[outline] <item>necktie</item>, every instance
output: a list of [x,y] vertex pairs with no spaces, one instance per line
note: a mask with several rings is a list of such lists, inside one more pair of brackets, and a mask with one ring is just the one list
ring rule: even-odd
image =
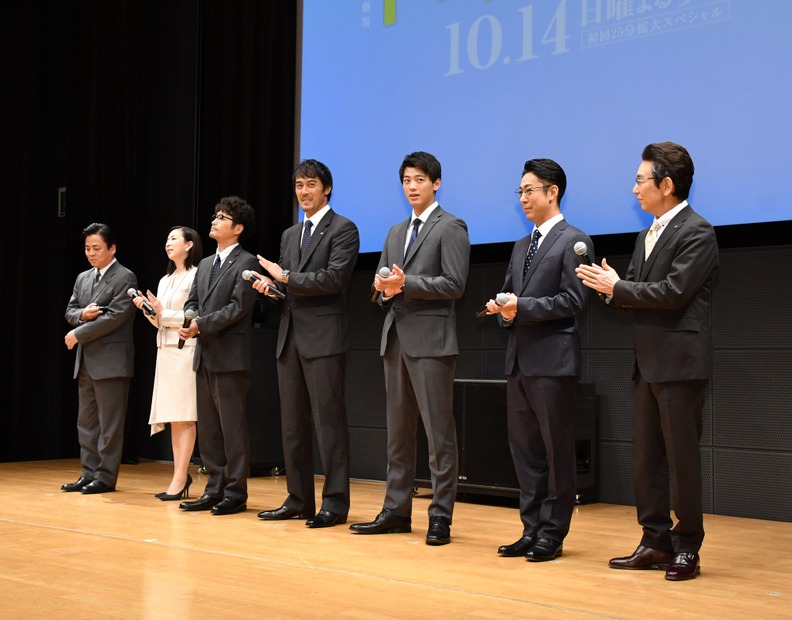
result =
[[303,234],[301,242],[300,251],[300,256],[301,258],[306,249],[309,243],[311,236],[312,223],[310,220],[306,220],[304,227]]
[[538,242],[541,234],[537,228],[534,233],[525,259],[523,271],[523,280],[525,280],[533,259],[535,255],[538,248]]
[[422,221],[418,218],[414,218],[412,225],[412,233],[408,244],[405,253],[405,261],[410,251],[414,243],[418,236],[419,231]]
[[95,275],[95,276],[92,287],[92,293],[96,288],[100,280],[101,276],[101,272],[97,269]]
[[219,254],[217,254],[216,259],[213,264],[211,270],[209,282],[210,288],[218,276],[221,266],[221,260]]
[[645,260],[647,260],[653,249],[656,243],[659,233],[661,227],[658,221],[659,220],[655,220],[647,233],[645,240]]

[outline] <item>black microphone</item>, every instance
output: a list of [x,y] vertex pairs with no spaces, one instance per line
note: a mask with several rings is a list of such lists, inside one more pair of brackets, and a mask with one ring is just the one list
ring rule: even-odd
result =
[[[189,328],[192,321],[195,317],[195,313],[192,309],[188,309],[184,314],[184,318],[183,327],[185,329]],[[182,349],[186,341],[180,338],[179,337],[178,345],[178,349]]]
[[[148,302],[144,298],[142,305],[146,313],[150,316],[156,316],[156,313]],[[136,290],[133,288],[129,288],[127,292],[128,296],[133,299],[139,297]]]
[[[381,277],[386,278],[391,275],[391,270],[387,266],[383,266],[378,273]],[[381,292],[375,289],[372,295],[371,300],[372,303],[376,303]]]
[[589,257],[586,244],[583,242],[577,242],[574,246],[574,252],[578,255],[581,264],[593,265]]
[[[501,306],[508,302],[509,297],[508,294],[501,292],[496,295],[495,300],[496,305]],[[476,318],[482,318],[487,315],[487,307],[486,305],[476,312]]]
[[[244,270],[242,273],[242,277],[245,281],[256,282],[262,281],[252,271],[248,270]],[[270,285],[267,290],[275,297],[281,299],[285,299],[285,294],[275,287]]]

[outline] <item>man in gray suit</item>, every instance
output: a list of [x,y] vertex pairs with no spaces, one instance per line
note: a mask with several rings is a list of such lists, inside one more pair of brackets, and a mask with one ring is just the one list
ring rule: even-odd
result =
[[526,161],[517,193],[527,219],[535,224],[532,234],[516,242],[502,289],[508,293],[508,301],[500,306],[491,299],[487,305],[489,314],[500,313],[502,326],[510,331],[506,352],[507,411],[509,444],[520,486],[520,515],[523,526],[522,538],[511,544],[502,546],[497,551],[503,556],[524,556],[530,561],[548,561],[561,555],[574,509],[576,490],[575,418],[577,385],[581,369],[581,351],[577,317],[585,312],[590,293],[575,275],[580,260],[574,250],[575,244],[582,242],[592,257],[592,242],[586,234],[566,222],[560,207],[567,183],[564,170],[549,158]]
[[[380,351],[384,361],[387,400],[388,458],[386,493],[382,510],[373,522],[353,524],[350,529],[361,534],[411,532],[412,493],[415,476],[417,423],[422,418],[428,441],[433,498],[428,510],[430,522],[425,542],[431,546],[450,543],[450,531],[458,479],[458,458],[455,421],[453,414],[453,387],[456,356],[458,352],[454,301],[463,295],[468,274],[470,247],[466,223],[442,209],[434,197],[441,184],[441,165],[434,156],[425,152],[415,152],[405,158],[399,171],[404,193],[412,208],[412,217],[392,227],[386,239],[373,287],[381,293],[380,302],[386,311]],[[384,277],[378,271],[384,267],[391,269],[391,275]]]
[[[261,520],[278,520],[307,517],[306,525],[312,529],[346,523],[350,503],[349,480],[349,435],[345,402],[345,373],[346,353],[350,344],[347,315],[347,293],[359,251],[359,234],[355,224],[332,210],[329,203],[333,184],[331,171],[321,162],[309,159],[301,162],[294,171],[293,181],[298,202],[305,215],[304,220],[287,229],[282,236],[279,262],[275,263],[259,256],[260,265],[271,275],[271,279],[258,273],[254,288],[265,294],[271,294],[270,288],[275,288],[285,295],[276,352],[281,406],[282,437],[289,495],[280,508],[259,513]],[[315,515],[312,420],[315,424],[320,457],[325,478],[320,512]]]
[[[643,209],[655,217],[652,226],[640,233],[624,280],[603,259],[602,266],[580,266],[577,273],[585,285],[605,295],[610,306],[632,311],[635,325],[633,378],[635,383],[634,470],[638,519],[643,529],[643,538],[631,556],[610,559],[609,566],[616,569],[664,569],[666,579],[674,581],[693,579],[700,573],[699,551],[704,537],[701,492],[701,467],[699,445],[702,429],[702,411],[713,362],[710,301],[714,276],[720,262],[714,228],[687,203],[695,167],[687,150],[678,144],[667,142],[647,145],[643,152],[633,191]],[[670,516],[669,470],[672,477],[676,526]]]
[[224,197],[216,204],[209,236],[217,241],[217,252],[201,261],[183,310],[193,310],[198,315],[187,327],[179,330],[180,339],[198,338],[193,367],[196,372],[197,406],[197,429],[202,462],[209,475],[203,496],[197,500],[182,502],[180,508],[187,511],[211,510],[214,515],[232,514],[246,509],[248,476],[250,465],[248,429],[246,415],[246,400],[249,384],[252,313],[257,294],[241,277],[242,272],[254,268],[257,264],[255,257],[243,249],[239,242],[244,237],[249,237],[255,229],[255,214],[251,206],[238,196]]
[[81,454],[82,476],[75,482],[62,485],[62,491],[95,494],[115,491],[121,458],[130,381],[134,371],[134,354],[133,331],[134,307],[126,291],[137,288],[136,276],[115,259],[116,247],[113,231],[106,224],[94,223],[84,229],[85,254],[92,267],[78,276],[66,312],[66,319],[73,328],[64,338],[68,349],[77,348],[74,376],[78,381],[79,405],[77,425]]

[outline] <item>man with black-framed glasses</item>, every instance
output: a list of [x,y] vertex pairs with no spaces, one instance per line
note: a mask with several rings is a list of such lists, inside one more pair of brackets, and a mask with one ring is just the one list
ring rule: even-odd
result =
[[202,462],[209,475],[203,496],[197,500],[181,502],[180,508],[187,511],[211,510],[214,515],[232,514],[246,509],[247,485],[250,463],[248,430],[246,416],[246,400],[249,384],[252,313],[257,294],[241,276],[243,271],[253,269],[258,265],[255,257],[243,249],[239,242],[244,237],[249,237],[255,229],[255,214],[251,206],[238,196],[223,197],[215,207],[209,236],[217,242],[217,252],[200,262],[184,311],[192,310],[197,316],[188,326],[179,330],[179,337],[183,340],[198,337],[193,366],[196,372],[198,441]]

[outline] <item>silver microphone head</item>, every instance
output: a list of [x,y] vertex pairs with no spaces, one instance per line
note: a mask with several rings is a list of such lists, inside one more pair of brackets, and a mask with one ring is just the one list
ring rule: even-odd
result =
[[127,293],[129,297],[135,299],[133,298],[137,297],[137,293],[135,289],[131,287],[127,290]]
[[588,253],[587,252],[587,247],[585,243],[583,242],[577,242],[574,246],[574,252],[579,256],[583,256]]
[[381,277],[385,278],[390,277],[391,273],[391,269],[386,266],[383,266],[378,272]]
[[509,298],[508,294],[506,293],[501,292],[496,295],[495,302],[498,306],[502,306],[508,302]]
[[242,273],[242,278],[247,281],[251,280],[252,275],[252,271],[250,270],[244,270]]
[[187,320],[191,321],[195,318],[196,314],[194,310],[190,309],[189,309],[187,310],[186,310],[184,315]]

